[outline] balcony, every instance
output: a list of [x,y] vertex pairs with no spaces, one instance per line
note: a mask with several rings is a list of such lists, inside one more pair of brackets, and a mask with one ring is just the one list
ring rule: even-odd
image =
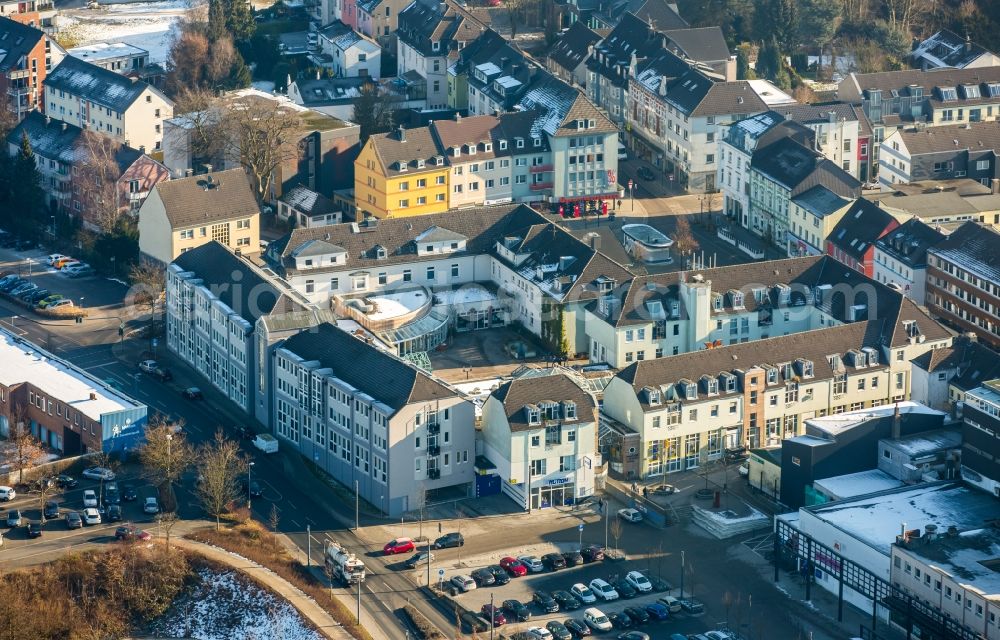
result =
[[427,424],[428,433],[432,434],[436,434],[440,433],[441,427],[440,422],[431,422]]
[[428,477],[431,479],[436,479],[440,478],[440,469],[434,468],[430,468],[432,469],[428,469]]
[[540,191],[550,189],[555,185],[551,180],[546,182],[534,182],[530,184],[530,191]]
[[428,456],[438,456],[441,452],[440,445],[428,445]]
[[529,170],[532,173],[541,173],[550,172],[554,171],[554,165],[550,163],[551,164],[546,164],[531,166]]

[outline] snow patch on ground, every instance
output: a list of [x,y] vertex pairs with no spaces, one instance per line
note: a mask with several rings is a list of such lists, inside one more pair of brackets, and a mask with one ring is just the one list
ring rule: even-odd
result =
[[63,34],[77,41],[79,46],[108,42],[122,42],[148,50],[150,55],[150,62],[165,64],[176,23],[196,4],[187,0],[167,0],[159,2],[142,2],[107,4],[96,10],[76,10],[64,12],[56,18],[58,27]]
[[299,640],[321,640],[323,636],[308,625],[291,605],[234,571],[218,571],[200,568],[197,573],[200,580],[191,590],[176,601],[167,613],[153,624],[150,630],[153,634],[166,637],[191,638],[202,640],[229,640],[233,638]]

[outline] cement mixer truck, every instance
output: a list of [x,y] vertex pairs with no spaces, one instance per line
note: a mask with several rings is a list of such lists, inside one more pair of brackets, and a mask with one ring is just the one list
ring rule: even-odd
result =
[[336,542],[331,541],[327,545],[325,551],[325,564],[333,579],[339,580],[345,585],[362,583],[365,579],[365,566],[363,562]]

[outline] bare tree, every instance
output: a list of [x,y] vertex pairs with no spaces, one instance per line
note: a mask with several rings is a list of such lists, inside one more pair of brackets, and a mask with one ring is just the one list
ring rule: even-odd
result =
[[169,424],[163,417],[158,415],[151,420],[145,431],[146,442],[139,449],[140,461],[160,483],[173,484],[191,465],[195,459],[194,452],[183,431],[175,424]]
[[40,520],[43,524],[46,520],[45,515],[45,505],[57,490],[55,479],[51,476],[45,476],[39,479],[38,505],[40,512]]
[[91,130],[84,130],[77,140],[75,149],[78,160],[74,165],[73,185],[79,198],[85,217],[103,232],[107,233],[113,230],[125,209],[118,181],[121,176],[121,169],[117,157],[122,148],[121,144],[112,138]]
[[677,216],[673,238],[674,242],[674,250],[681,255],[690,254],[698,249],[699,245],[692,232],[689,222],[685,216]]
[[216,431],[214,439],[200,448],[197,467],[199,480],[196,487],[196,494],[206,511],[216,519],[217,529],[220,527],[222,514],[241,496],[237,477],[246,470],[247,463],[240,451],[239,442],[226,438],[221,429]]
[[129,275],[132,285],[125,300],[130,300],[131,304],[141,307],[148,307],[149,311],[148,322],[148,328],[150,343],[154,336],[154,325],[156,321],[156,306],[165,296],[166,277],[165,268],[147,258],[132,266]]
[[175,99],[175,114],[184,120],[187,136],[183,139],[184,149],[190,157],[190,166],[196,168],[209,164],[220,167],[225,166],[223,132],[219,125],[220,113],[220,101],[211,90],[195,87],[183,87]]
[[165,542],[167,550],[169,551],[171,534],[173,527],[178,523],[178,517],[176,512],[169,511],[161,513],[158,517],[158,522],[165,535]]
[[276,504],[272,504],[271,507],[268,518],[268,523],[273,533],[277,533],[280,522],[280,513],[278,508]]
[[615,542],[615,550],[617,556],[619,547],[619,539],[623,532],[623,528],[621,520],[619,518],[615,518],[609,525],[609,531]]
[[300,144],[305,125],[298,110],[273,100],[257,96],[240,96],[221,102],[220,125],[222,129],[222,139],[226,156],[237,159],[248,174],[259,202],[267,200],[274,182],[279,179],[280,168],[285,163],[298,159],[301,153]]
[[18,483],[23,485],[23,474],[25,470],[33,468],[45,458],[45,452],[40,441],[32,434],[28,426],[29,422],[26,409],[18,404],[13,410],[10,422],[10,429],[3,457],[10,469],[18,472]]

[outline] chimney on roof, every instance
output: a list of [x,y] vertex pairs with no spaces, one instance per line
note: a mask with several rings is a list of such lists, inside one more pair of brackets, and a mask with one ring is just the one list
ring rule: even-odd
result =
[[896,401],[893,417],[892,430],[891,434],[892,440],[897,441],[901,439],[901,418],[898,401]]
[[995,178],[991,180],[991,193],[995,195],[1000,194],[1000,179]]
[[667,92],[667,78],[665,75],[661,75],[659,84],[658,88],[658,92],[660,96],[665,96]]
[[90,392],[89,397],[90,400],[93,401],[97,400],[97,396],[96,392],[92,392],[94,391]]
[[831,109],[828,113],[829,121],[831,125],[836,123],[836,115],[835,111]]
[[970,34],[969,36],[968,31],[966,34],[964,46],[965,52],[967,53],[971,52],[972,48],[972,44]]
[[404,126],[400,125],[397,130],[397,137],[400,142],[405,142],[406,138],[405,137],[405,131]]
[[321,69],[317,67],[315,75],[317,81],[321,80]]
[[454,118],[455,122],[460,122],[461,120],[461,116],[459,112],[457,110],[454,114]]
[[45,125],[48,126],[51,122],[51,117],[49,116],[45,116]]
[[68,123],[64,121],[63,121],[61,126],[62,130],[62,131],[66,131],[68,127]]

